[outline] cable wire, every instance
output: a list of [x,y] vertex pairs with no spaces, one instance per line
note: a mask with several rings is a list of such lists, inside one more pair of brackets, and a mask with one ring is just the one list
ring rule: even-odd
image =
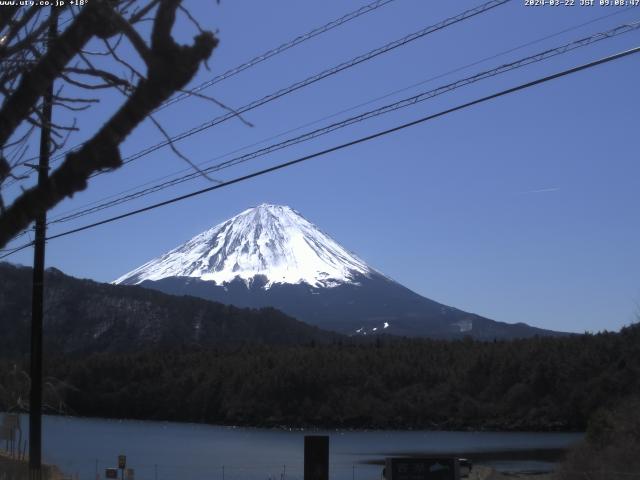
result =
[[[510,2],[512,0],[491,0],[481,5],[464,11],[459,14],[405,36],[331,68],[323,71],[263,97],[255,100],[239,108],[210,120],[161,142],[146,148],[126,157],[122,161],[122,165],[126,165],[159,149],[215,126],[230,119],[273,101],[298,90],[364,62],[433,33],[483,13]],[[94,173],[91,178],[106,172],[104,171]]]
[[[235,149],[197,165],[200,167],[255,146],[259,145],[321,122],[349,112],[411,89],[416,87],[464,70],[477,65],[549,39],[610,17],[626,12],[635,7],[628,7],[589,20],[584,22],[522,44],[464,65],[413,84],[399,89],[351,107],[342,110],[269,137]],[[69,210],[60,214],[51,220],[57,220],[94,205],[100,204],[137,189],[182,173],[191,172],[191,168],[187,168],[143,183],[103,198]]]
[[2,250],[3,252],[5,251],[9,253],[5,253],[2,255],[0,255],[0,259],[3,259],[18,252],[19,251],[23,250],[35,244],[32,240],[28,243],[15,248],[10,249]]
[[[408,107],[470,84],[545,60],[603,40],[636,30],[640,27],[640,22],[635,22],[631,24],[624,24],[604,32],[599,33],[508,63],[398,101],[303,134],[234,158],[202,170],[206,173],[212,173],[268,154],[318,137],[377,116]],[[115,206],[131,201],[199,177],[200,173],[194,172],[118,198],[101,204],[50,220],[49,225],[69,221]]]
[[[395,1],[396,0],[377,0],[346,14],[308,32],[298,36],[247,61],[230,69],[223,73],[175,97],[168,100],[154,110],[156,112],[185,99],[202,90],[232,77],[245,70],[259,64],[304,42],[368,13]],[[60,153],[51,160],[56,161],[64,157],[71,152],[83,146],[84,142],[70,148],[64,152]]]
[[392,2],[393,0],[377,0],[328,23],[310,31],[263,53],[242,64],[232,68],[221,74],[216,76],[209,80],[167,101],[155,110],[160,110],[191,96],[195,93],[210,87],[266,60],[291,48],[296,46],[301,43],[341,25]]
[[[159,111],[215,84],[232,77],[243,71],[256,65],[270,58],[286,51],[304,42],[331,30],[361,16],[371,12],[396,0],[377,0],[348,13],[321,26],[313,29],[259,55],[244,63],[232,68],[221,74],[173,98],[168,100],[158,107],[155,112]],[[52,164],[63,158],[69,153],[82,147],[85,141],[52,157]],[[64,23],[68,22],[71,19],[67,19]]]
[[[464,103],[448,109],[384,130],[326,149],[286,162],[242,176],[217,185],[212,186],[179,196],[135,210],[50,236],[46,240],[52,240],[90,229],[136,215],[232,185],[279,170],[359,144],[406,129],[413,126],[483,103],[563,77],[623,58],[640,52],[640,46],[603,58],[524,83],[472,101]],[[26,248],[30,245],[28,243],[13,250],[17,251]],[[10,254],[4,254],[0,259],[4,258]]]
[[[454,16],[393,41],[359,56],[297,82],[270,94],[266,95],[230,112],[224,114],[139,151],[122,159],[122,165],[128,164],[153,152],[224,122],[230,119],[280,98],[293,92],[369,60],[435,32],[441,30],[510,2],[512,0],[491,0],[476,7],[464,11]],[[56,155],[51,161],[56,161],[66,156],[72,149]],[[109,171],[100,171],[90,175],[91,179]]]

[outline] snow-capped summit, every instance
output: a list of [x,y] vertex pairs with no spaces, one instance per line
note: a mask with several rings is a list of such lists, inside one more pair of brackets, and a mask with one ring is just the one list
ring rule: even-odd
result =
[[289,206],[262,204],[246,210],[226,221],[194,237],[186,243],[118,278],[114,284],[138,284],[147,280],[156,281],[170,277],[194,277],[206,281],[213,281],[218,285],[240,279],[248,284],[258,275],[266,277],[264,288],[268,289],[275,284],[296,284],[305,283],[313,287],[332,287],[347,283],[357,283],[357,278],[370,276],[375,271],[363,261],[348,251]]

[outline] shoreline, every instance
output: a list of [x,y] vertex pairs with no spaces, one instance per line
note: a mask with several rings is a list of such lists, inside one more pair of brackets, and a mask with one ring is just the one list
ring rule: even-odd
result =
[[555,476],[553,472],[529,472],[525,471],[504,473],[498,472],[495,468],[484,465],[478,465],[473,467],[470,474],[466,479],[469,480],[511,480],[518,479],[541,480],[554,480]]
[[[262,424],[246,423],[232,424],[174,420],[170,419],[134,418],[106,417],[75,414],[68,414],[52,412],[45,412],[45,416],[85,420],[95,420],[112,421],[169,423],[181,425],[191,425],[227,428],[243,428],[278,431],[318,432],[322,431],[331,432],[423,432],[498,433],[546,434],[551,433],[574,434],[584,434],[584,431],[567,429],[553,428],[542,429],[498,428],[494,425],[487,427],[463,426],[454,423],[449,426],[443,425],[417,426],[413,427],[399,425],[390,427],[366,426],[342,426],[333,424],[321,425],[287,425],[266,423]],[[28,415],[28,412],[20,412],[21,415]]]

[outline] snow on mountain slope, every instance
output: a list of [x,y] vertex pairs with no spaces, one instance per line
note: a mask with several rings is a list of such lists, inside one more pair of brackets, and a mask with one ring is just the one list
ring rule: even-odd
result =
[[366,263],[349,252],[290,207],[264,204],[244,211],[232,218],[196,236],[184,244],[126,274],[113,282],[117,284],[138,284],[146,280],[156,281],[168,277],[193,277],[221,284],[239,278],[249,284],[257,274],[267,277],[265,288],[270,288],[274,284],[291,284],[306,283],[314,287],[331,287],[346,283],[355,283],[355,278],[361,275],[368,276],[375,272]]

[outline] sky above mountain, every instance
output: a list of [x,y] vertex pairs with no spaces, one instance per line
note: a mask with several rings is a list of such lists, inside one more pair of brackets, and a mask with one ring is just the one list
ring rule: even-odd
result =
[[[616,329],[634,320],[640,301],[640,228],[637,216],[640,175],[637,138],[638,58],[631,57],[456,113],[398,133],[259,178],[105,226],[49,242],[46,263],[73,275],[108,282],[251,206],[265,202],[289,205],[376,269],[428,298],[500,321],[523,322],[543,328],[573,331]],[[261,141],[332,115],[313,128],[522,57],[638,19],[640,8],[588,7],[524,7],[524,2],[516,1],[402,47],[246,114],[252,128],[236,119],[177,144],[195,162],[229,159],[228,152],[245,152],[292,135]],[[481,3],[398,0],[202,92],[236,107]],[[200,83],[298,35],[338,17],[367,2],[249,2],[201,2],[185,2],[205,28],[218,29],[221,41],[210,62],[211,71],[202,70],[192,84]],[[635,46],[640,39],[638,31],[444,95],[429,101],[215,174],[224,180],[344,142],[569,67]],[[114,172],[91,180],[90,189],[59,205],[52,217],[189,167],[166,148]],[[192,98],[156,114],[168,133],[176,134],[224,112],[212,102]],[[200,178],[135,202],[50,228],[55,233],[212,184]],[[143,125],[122,147],[125,157],[162,139],[151,123]],[[118,104],[107,94],[82,126],[95,127],[100,115]],[[184,17],[174,32],[186,43],[193,35],[193,28]],[[472,67],[466,65],[546,37],[540,41]],[[6,259],[28,265],[33,252],[27,250]],[[367,102],[372,102],[347,113],[334,114]],[[83,141],[81,132],[71,144]]]

